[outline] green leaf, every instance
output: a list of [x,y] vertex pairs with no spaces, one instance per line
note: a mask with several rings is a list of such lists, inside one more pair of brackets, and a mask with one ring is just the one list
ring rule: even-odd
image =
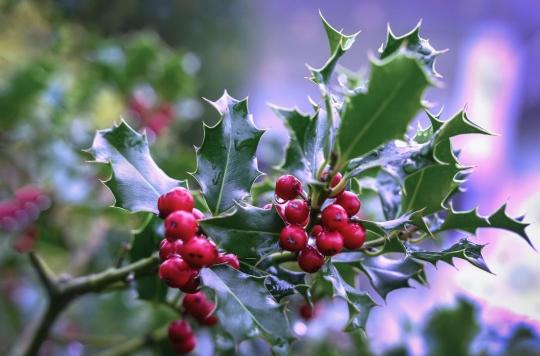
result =
[[192,174],[199,184],[211,211],[215,216],[234,206],[234,201],[241,201],[248,196],[252,185],[256,178],[261,175],[257,167],[256,152],[259,141],[264,131],[258,129],[254,126],[251,116],[248,112],[247,99],[239,101],[231,97],[225,92],[219,100],[211,103],[223,117],[214,127],[205,126],[203,144],[196,150],[197,156],[197,171]]
[[[451,138],[457,136],[464,134],[475,134],[494,135],[490,132],[477,125],[469,120],[465,111],[463,109],[451,118],[443,122],[439,128],[436,128],[436,135],[435,144],[442,142]],[[433,126],[434,121],[433,118],[431,121]]]
[[387,40],[383,47],[379,50],[381,60],[401,50],[415,56],[424,65],[426,72],[435,77],[441,77],[435,70],[435,61],[438,56],[446,52],[446,50],[436,50],[430,45],[428,40],[419,36],[421,23],[420,21],[415,28],[405,35],[399,36],[395,36],[388,24],[387,30]]
[[96,162],[108,164],[111,168],[111,177],[104,182],[114,195],[115,201],[114,206],[134,212],[143,211],[157,213],[157,201],[160,196],[175,187],[180,186],[187,187],[187,182],[173,179],[166,175],[153,160],[150,154],[147,138],[145,134],[140,134],[130,127],[123,119],[119,125],[109,129],[97,131],[91,148],[87,150],[94,158]]
[[280,169],[286,172],[294,175],[306,183],[312,180],[316,173],[324,157],[325,148],[328,142],[329,128],[327,120],[319,115],[319,110],[312,116],[302,113],[297,109],[289,109],[271,106],[277,116],[281,118],[289,129],[290,133],[290,141],[286,153],[285,161]]
[[302,272],[294,272],[278,266],[273,266],[268,270],[271,274],[267,276],[265,283],[267,288],[278,302],[285,297],[298,293],[302,295],[309,304],[311,301],[309,286],[305,281],[306,274]]
[[[129,260],[132,262],[148,257],[157,251],[162,237],[158,232],[159,229],[162,225],[162,220],[152,214],[147,213],[147,217],[139,229],[133,231],[132,234],[131,248],[129,254]],[[165,299],[167,292],[167,285],[161,281],[157,274],[141,276],[136,279],[136,288],[140,299],[151,301],[157,301]]]
[[423,264],[417,262],[409,257],[403,256],[403,258],[397,259],[384,256],[370,257],[358,252],[351,252],[347,253],[342,253],[334,257],[331,261],[335,264],[344,264],[358,268],[367,275],[373,287],[385,300],[389,292],[403,288],[410,288],[409,281],[412,279],[422,284],[426,283],[426,277]]
[[237,343],[243,340],[260,336],[264,337],[273,343],[287,341],[293,339],[288,321],[280,306],[265,287],[265,278],[251,276],[223,265],[201,270],[202,283],[206,287],[214,290],[217,300],[217,315],[224,330],[232,336]]
[[320,12],[320,15],[327,37],[330,49],[330,57],[324,65],[320,68],[308,67],[312,75],[311,80],[318,84],[327,84],[330,79],[333,72],[338,61],[352,46],[359,32],[351,35],[344,35],[341,30],[339,31],[330,25],[322,15]]
[[473,209],[466,211],[455,211],[451,205],[447,212],[449,212],[442,224],[437,230],[437,232],[449,230],[458,230],[474,234],[476,234],[478,228],[494,228],[507,230],[515,233],[522,237],[532,248],[533,246],[525,230],[529,224],[522,222],[523,217],[513,218],[506,214],[506,204],[504,204],[493,214],[485,217],[478,214],[477,209]]
[[471,242],[466,239],[461,239],[461,240],[445,250],[439,251],[427,251],[411,247],[407,247],[407,253],[413,258],[429,262],[435,265],[439,260],[447,263],[453,266],[453,258],[458,258],[463,259],[469,262],[473,265],[487,272],[491,273],[482,256],[481,251],[485,245],[479,245]]
[[322,278],[331,285],[332,289],[333,297],[341,297],[348,303],[349,313],[349,319],[345,331],[351,331],[365,327],[370,310],[376,305],[369,295],[357,290],[345,282],[337,268],[331,263],[331,262],[327,262],[321,270]]
[[345,99],[342,121],[338,132],[337,141],[340,152],[340,166],[345,166],[349,159],[362,156],[390,140],[403,138],[410,122],[421,107],[421,97],[430,80],[422,70],[417,60],[402,54],[397,54],[380,61],[373,61],[369,85],[366,92],[361,92]]
[[233,212],[220,216],[210,218],[200,221],[200,225],[205,232],[222,248],[228,252],[236,254],[240,258],[260,257],[272,252],[278,250],[278,244],[279,234],[284,225],[282,220],[274,209],[264,209],[244,204],[236,204],[236,208]]

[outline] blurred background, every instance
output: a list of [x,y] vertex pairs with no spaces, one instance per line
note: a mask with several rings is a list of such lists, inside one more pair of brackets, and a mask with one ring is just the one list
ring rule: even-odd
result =
[[[422,33],[436,49],[450,48],[436,63],[446,85],[426,93],[435,113],[444,107],[443,119],[465,106],[471,119],[501,136],[464,138],[455,142],[462,149],[461,162],[479,165],[467,184],[468,196],[459,203],[462,210],[479,206],[480,213],[489,214],[506,201],[510,214],[526,214],[533,245],[540,246],[540,80],[540,3],[533,0],[484,0],[383,2],[368,0],[294,2],[278,0],[264,2],[204,0],[194,2],[178,0],[112,1],[53,0],[49,1],[0,1],[0,354],[5,354],[19,333],[44,305],[44,296],[23,252],[37,248],[55,272],[76,275],[99,271],[115,263],[141,217],[110,209],[111,195],[94,177],[107,177],[103,167],[83,163],[90,158],[82,150],[89,147],[95,130],[110,127],[120,117],[148,133],[154,158],[169,175],[180,179],[195,168],[193,148],[202,138],[202,120],[212,125],[219,117],[201,98],[217,99],[226,88],[233,97],[248,97],[256,125],[269,130],[258,153],[262,171],[280,162],[287,139],[281,123],[268,108],[267,103],[310,109],[308,95],[318,101],[318,89],[305,78],[308,74],[305,64],[320,65],[327,59],[326,39],[318,14],[319,8],[331,24],[349,33],[363,31],[341,63],[352,70],[368,70],[368,52],[375,53],[385,39],[387,23],[397,35],[405,33],[422,20]],[[327,305],[316,319],[306,324],[299,317],[294,323],[295,332],[306,336],[295,352],[302,354],[357,354],[360,349],[377,354],[448,355],[477,354],[540,355],[540,258],[522,239],[506,234],[483,229],[475,241],[488,244],[484,255],[494,275],[489,275],[464,263],[456,263],[457,270],[445,264],[428,270],[429,285],[394,292],[374,310],[367,327],[368,339],[344,336],[337,331],[344,324],[343,304]],[[145,303],[126,292],[84,297],[72,305],[55,326],[43,352],[47,354],[88,355],[126,339],[126,335],[141,335],[163,318]],[[212,349],[197,349],[198,354],[210,354]]]

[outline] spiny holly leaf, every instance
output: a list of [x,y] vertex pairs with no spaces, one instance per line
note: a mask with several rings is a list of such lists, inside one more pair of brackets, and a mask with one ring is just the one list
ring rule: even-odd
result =
[[352,218],[353,220],[359,222],[368,230],[372,231],[381,236],[384,236],[395,230],[404,228],[405,224],[410,222],[411,214],[406,214],[396,219],[379,222],[372,221]]
[[202,285],[213,290],[217,299],[217,315],[224,330],[231,335],[237,343],[250,338],[261,336],[274,343],[285,342],[292,339],[289,323],[279,304],[273,298],[265,286],[265,278],[251,276],[233,269],[226,265],[221,265],[201,270]]
[[[129,254],[129,260],[132,262],[148,257],[157,251],[162,237],[158,232],[159,227],[162,225],[162,221],[155,215],[148,213],[146,218],[140,228],[132,232],[131,248]],[[167,285],[161,281],[156,272],[155,274],[142,276],[136,279],[136,288],[140,299],[154,301],[164,300],[167,293]]]
[[321,270],[322,279],[331,284],[333,296],[343,298],[348,303],[349,311],[349,319],[345,331],[351,331],[365,327],[370,310],[377,304],[370,298],[368,294],[360,292],[345,282],[337,268],[330,262],[327,262]]
[[473,243],[466,239],[462,239],[450,247],[442,251],[427,251],[418,249],[411,247],[407,247],[407,253],[413,258],[429,262],[435,265],[439,260],[447,263],[453,266],[453,258],[458,258],[463,259],[469,262],[473,265],[487,272],[491,273],[482,256],[481,251],[485,245],[480,245]]
[[308,182],[315,174],[324,156],[325,147],[328,141],[329,129],[327,120],[320,118],[318,110],[313,116],[302,113],[297,109],[289,109],[271,106],[277,116],[281,118],[289,129],[290,133],[290,141],[287,150],[285,160],[281,168],[285,172],[295,175],[304,182]]
[[[443,124],[438,128],[435,128],[436,135],[435,144],[437,144],[453,137],[458,136],[464,134],[475,134],[494,135],[490,132],[477,125],[468,119],[467,115],[465,111],[466,110],[462,110],[451,118],[443,122],[438,122]],[[438,119],[436,116],[431,119],[432,124]],[[430,117],[434,115],[428,114]]]
[[388,24],[387,31],[387,40],[383,47],[379,50],[381,59],[385,58],[400,50],[400,49],[414,55],[423,63],[427,71],[432,75],[436,77],[440,77],[440,74],[437,73],[435,69],[435,61],[437,56],[446,52],[446,50],[436,50],[430,45],[428,40],[420,37],[419,33],[420,31],[421,22],[419,22],[415,28],[408,33],[402,36],[395,36]]
[[485,217],[479,215],[476,208],[466,211],[455,211],[452,206],[448,210],[448,214],[442,224],[437,230],[437,232],[449,230],[461,230],[475,235],[478,228],[495,228],[507,230],[515,233],[521,236],[532,248],[532,244],[525,230],[529,224],[522,222],[523,217],[517,218],[512,218],[506,214],[506,204],[503,204],[496,212],[489,216]]
[[203,144],[196,150],[197,156],[197,170],[193,175],[199,184],[211,211],[215,216],[234,206],[234,201],[241,201],[248,196],[252,185],[256,178],[261,174],[257,167],[256,152],[259,141],[264,131],[258,129],[254,126],[251,116],[248,112],[247,99],[239,101],[231,97],[225,92],[219,100],[211,103],[218,111],[222,117],[218,124],[212,127],[205,126]]
[[344,35],[341,30],[339,31],[330,25],[320,13],[324,28],[326,32],[331,54],[329,59],[322,67],[317,69],[308,66],[312,74],[311,80],[318,84],[326,84],[330,79],[336,65],[338,61],[353,44],[358,33],[350,35]]
[[115,201],[114,206],[135,212],[144,211],[157,213],[157,201],[160,195],[177,186],[186,186],[186,181],[182,182],[169,177],[156,165],[150,154],[147,138],[145,134],[140,134],[131,128],[123,119],[119,125],[109,129],[97,131],[92,146],[88,151],[94,158],[96,162],[109,164],[112,172],[110,179],[104,182],[114,195]]
[[430,80],[422,70],[417,60],[402,54],[397,54],[379,61],[372,62],[371,75],[367,91],[359,93],[345,99],[342,121],[338,132],[337,141],[340,152],[340,165],[345,166],[349,159],[362,156],[390,140],[402,138],[406,131],[409,123],[421,107],[421,97]]
[[267,278],[265,282],[267,288],[278,302],[284,297],[298,293],[302,295],[307,302],[311,301],[309,288],[311,287],[305,281],[306,274],[302,272],[296,272],[285,269],[279,266],[273,266],[267,271],[271,273]]
[[335,264],[344,264],[358,268],[364,272],[368,277],[373,287],[385,300],[389,292],[399,289],[410,287],[409,282],[411,278],[422,284],[426,283],[426,278],[423,264],[419,263],[412,259],[406,256],[401,259],[395,259],[384,256],[370,257],[358,252],[352,252],[348,253],[342,253],[334,257],[331,261]]
[[277,242],[279,238],[279,233],[284,226],[283,221],[276,212],[275,209],[265,209],[243,204],[236,204],[233,212],[224,215],[201,220],[200,225],[207,235],[212,237],[215,242],[222,248],[231,253],[235,253],[240,258],[251,258],[260,257],[278,249]]

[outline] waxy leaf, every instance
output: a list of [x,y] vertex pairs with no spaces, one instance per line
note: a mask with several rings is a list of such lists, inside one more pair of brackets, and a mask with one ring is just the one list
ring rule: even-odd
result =
[[365,327],[370,310],[376,305],[369,295],[357,290],[345,282],[337,268],[336,268],[331,262],[327,262],[321,270],[322,279],[331,284],[333,296],[343,298],[348,303],[349,313],[349,319],[345,329],[347,331],[351,331]]
[[157,213],[157,201],[160,196],[173,188],[181,185],[186,187],[186,183],[168,177],[156,164],[150,154],[147,138],[145,134],[140,134],[134,130],[125,122],[121,121],[119,125],[109,129],[97,131],[91,147],[88,151],[94,158],[96,162],[109,164],[112,172],[110,179],[104,182],[114,195],[115,201],[114,206],[134,212],[144,211]]
[[[155,215],[148,213],[146,218],[139,229],[133,231],[132,235],[131,247],[129,251],[129,261],[134,262],[150,256],[158,250],[162,236],[159,232],[159,229],[162,225],[162,220]],[[136,287],[139,299],[154,301],[164,300],[167,293],[167,285],[158,277],[157,272],[149,275],[139,276],[136,280]]]
[[197,156],[197,170],[193,175],[199,184],[206,199],[208,205],[213,215],[218,215],[234,206],[234,201],[241,201],[248,196],[252,185],[256,178],[261,175],[257,167],[256,152],[259,141],[264,131],[258,129],[254,126],[251,116],[248,111],[247,99],[239,101],[231,97],[225,92],[220,99],[212,104],[219,112],[222,117],[218,124],[212,127],[205,126],[203,144],[196,150]]
[[426,278],[423,264],[419,263],[403,254],[403,258],[397,259],[384,256],[371,257],[359,252],[350,252],[348,253],[342,253],[334,257],[331,261],[336,265],[341,264],[345,264],[359,269],[367,275],[373,287],[385,300],[389,292],[399,289],[410,287],[409,282],[412,279],[422,284],[426,283]]
[[409,124],[421,107],[421,97],[429,83],[429,79],[422,69],[417,60],[398,53],[382,60],[373,62],[368,88],[366,92],[361,92],[345,99],[342,121],[338,132],[337,141],[340,153],[340,163],[343,168],[349,159],[362,156],[391,140],[403,138]]
[[226,265],[221,265],[201,270],[202,285],[213,290],[217,299],[217,315],[224,330],[238,343],[246,339],[262,336],[272,342],[284,342],[293,339],[288,321],[280,306],[265,287],[265,278],[251,276],[233,269]]
[[412,257],[416,259],[429,262],[435,265],[439,260],[447,263],[453,266],[453,258],[458,258],[463,259],[469,262],[473,265],[487,272],[491,273],[482,256],[481,251],[484,245],[479,245],[471,242],[466,239],[461,239],[461,240],[445,250],[439,251],[427,251],[411,247],[407,247],[407,253]]
[[284,225],[282,220],[274,209],[265,209],[243,204],[236,204],[233,212],[200,221],[200,225],[207,235],[211,237],[219,246],[228,252],[237,254],[239,258],[257,258],[278,250],[278,244],[279,234]]
[[288,270],[279,266],[273,266],[267,271],[271,273],[267,278],[265,282],[267,288],[278,302],[283,298],[297,293],[301,294],[308,303],[311,302],[309,286],[305,280],[306,274],[302,272],[296,272]]
[[522,222],[522,218],[512,218],[506,214],[506,204],[503,204],[496,212],[489,216],[484,217],[479,215],[476,209],[465,211],[455,211],[451,205],[447,215],[442,224],[437,230],[437,232],[449,230],[458,230],[467,232],[475,235],[478,228],[494,228],[507,230],[515,233],[522,237],[532,248],[532,244],[525,230],[529,224]]

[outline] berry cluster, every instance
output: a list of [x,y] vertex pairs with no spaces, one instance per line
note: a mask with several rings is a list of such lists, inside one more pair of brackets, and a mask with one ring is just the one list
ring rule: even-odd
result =
[[[297,253],[297,261],[302,270],[309,273],[313,273],[319,270],[324,263],[324,256],[334,256],[346,248],[352,250],[360,248],[365,240],[365,229],[361,224],[354,222],[349,219],[359,212],[361,203],[357,196],[344,188],[334,198],[330,198],[323,204],[324,208],[319,216],[312,217],[317,220],[312,224],[311,235],[315,241],[315,246],[309,244],[309,237],[305,229],[309,224],[311,210],[303,191],[301,182],[295,177],[291,175],[283,175],[276,181],[275,193],[278,198],[284,201],[283,204],[278,204],[278,211],[287,224],[280,233],[279,242],[282,249]],[[342,176],[338,173],[332,179],[329,187],[334,188],[340,183]],[[299,195],[303,199],[298,199]]]
[[[199,322],[199,324],[206,326],[212,326],[218,324],[218,319],[213,313],[215,309],[215,304],[208,300],[202,292],[198,292],[193,294],[189,294],[184,297],[182,304],[184,310],[186,314],[192,317]],[[169,325],[168,336],[174,351],[180,353],[187,353],[192,351],[196,345],[196,338],[189,323],[185,320],[176,320]]]
[[26,228],[31,222],[37,219],[41,212],[49,208],[51,202],[48,196],[44,193],[42,189],[36,186],[26,186],[16,190],[13,198],[0,201],[0,229],[9,232]]
[[[160,243],[159,255],[162,262],[159,268],[159,276],[170,288],[177,288],[186,293],[183,299],[183,307],[185,312],[204,326],[212,326],[218,323],[218,319],[213,313],[215,306],[199,289],[200,283],[199,273],[201,268],[207,267],[217,264],[227,264],[233,268],[240,269],[240,264],[237,255],[219,252],[217,246],[200,231],[198,221],[204,218],[204,214],[194,207],[194,200],[189,190],[178,186],[160,197],[158,203],[159,216],[164,219],[165,237]],[[175,351],[181,353],[190,351],[195,347],[196,341],[189,325],[184,321],[175,321],[169,327],[169,337]]]

